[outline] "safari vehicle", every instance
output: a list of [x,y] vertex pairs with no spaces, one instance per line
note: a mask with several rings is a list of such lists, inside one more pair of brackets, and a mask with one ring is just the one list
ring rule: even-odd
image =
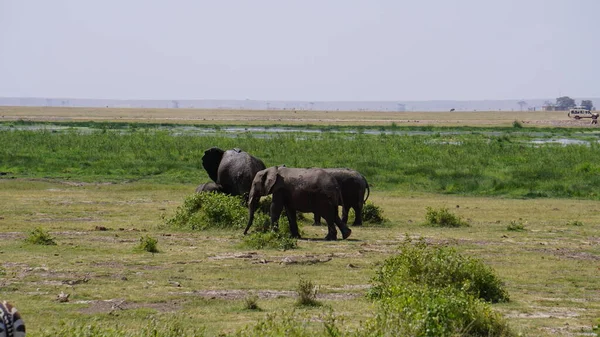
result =
[[592,112],[588,109],[581,107],[574,107],[576,108],[571,108],[568,113],[568,116],[572,118],[578,119],[585,118],[592,118]]

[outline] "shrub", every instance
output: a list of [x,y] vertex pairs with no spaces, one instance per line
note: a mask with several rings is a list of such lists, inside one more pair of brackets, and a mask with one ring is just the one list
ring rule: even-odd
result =
[[517,120],[514,120],[512,124],[513,128],[523,128],[523,127],[522,123]]
[[492,269],[476,259],[462,256],[453,247],[433,247],[421,240],[414,244],[408,238],[400,247],[401,253],[386,260],[378,271],[374,281],[374,286],[370,291],[370,297],[375,298],[382,298],[390,295],[398,285],[410,283],[420,284],[440,288],[448,287],[465,292],[474,296],[490,302],[505,302],[510,299],[500,280],[495,274]]
[[512,231],[524,231],[526,230],[524,225],[522,222],[518,221],[512,220],[508,226],[507,224],[507,230]]
[[158,253],[159,251],[157,247],[158,240],[148,235],[144,236],[142,236],[139,241],[139,243],[136,247],[135,250],[140,251],[144,251],[154,253]]
[[245,227],[247,220],[247,210],[241,197],[235,197],[217,193],[196,193],[187,197],[182,205],[178,207],[175,215],[166,221],[166,225],[179,228],[197,230],[204,230],[214,228],[222,228],[241,229]]
[[364,206],[362,211],[362,215],[363,223],[379,224],[383,224],[386,220],[383,215],[383,210],[378,206],[371,202],[366,202]]
[[285,250],[283,251],[292,249],[297,248],[297,239],[291,238],[289,234],[282,231],[269,231],[265,232],[255,231],[244,237],[244,245],[250,248],[257,249],[263,249],[267,248]]
[[320,306],[321,304],[316,298],[318,291],[318,287],[312,283],[313,282],[309,280],[301,279],[299,281],[298,287],[296,291],[298,295],[296,304],[299,306]]
[[258,296],[255,294],[250,294],[244,298],[244,308],[247,310],[260,310],[259,306],[258,305]]
[[390,288],[387,295],[379,300],[379,306],[377,316],[365,323],[365,330],[362,335],[371,336],[429,336],[433,337],[444,336],[514,336],[503,318],[492,310],[490,305],[463,291],[451,287],[441,288],[413,283],[397,284]]
[[56,245],[54,238],[50,235],[48,231],[47,231],[41,227],[36,227],[38,228],[33,229],[25,240],[27,242],[32,244],[41,245]]
[[567,222],[567,225],[570,226],[583,226],[583,223],[581,221],[575,220],[573,221],[571,221]]
[[425,225],[435,227],[460,227],[469,226],[469,224],[460,217],[449,212],[448,208],[440,208],[439,210],[435,210],[431,207],[427,207],[426,220]]

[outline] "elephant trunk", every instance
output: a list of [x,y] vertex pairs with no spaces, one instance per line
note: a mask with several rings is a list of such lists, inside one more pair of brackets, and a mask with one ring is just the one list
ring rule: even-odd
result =
[[257,197],[251,196],[248,202],[249,217],[247,225],[244,232],[244,235],[246,235],[253,222],[254,216],[255,211],[258,205],[260,198],[261,197]]

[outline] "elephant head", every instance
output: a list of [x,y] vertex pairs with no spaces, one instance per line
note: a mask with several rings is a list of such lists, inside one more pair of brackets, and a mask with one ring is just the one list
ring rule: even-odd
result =
[[252,224],[254,218],[254,214],[258,206],[261,197],[267,195],[272,194],[276,184],[279,179],[277,172],[278,170],[278,166],[274,166],[257,172],[252,182],[251,189],[250,189],[248,205],[249,211],[249,220],[246,228],[243,234],[246,234]]
[[212,182],[208,182],[202,184],[197,187],[195,191],[196,193],[209,192],[221,192],[222,190],[222,186],[216,183]]

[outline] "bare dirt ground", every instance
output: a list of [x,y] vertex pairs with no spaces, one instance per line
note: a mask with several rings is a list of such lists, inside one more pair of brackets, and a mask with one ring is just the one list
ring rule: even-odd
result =
[[590,119],[573,120],[563,111],[502,111],[442,112],[388,112],[366,111],[349,111],[249,110],[191,109],[155,109],[133,108],[67,108],[45,107],[0,107],[0,121],[14,121],[18,120],[67,122],[84,121],[164,123],[195,124],[245,124],[252,125],[275,124],[358,125],[389,125],[393,123],[400,125],[476,126],[510,126],[515,120],[526,125],[541,127],[579,127],[589,125]]

